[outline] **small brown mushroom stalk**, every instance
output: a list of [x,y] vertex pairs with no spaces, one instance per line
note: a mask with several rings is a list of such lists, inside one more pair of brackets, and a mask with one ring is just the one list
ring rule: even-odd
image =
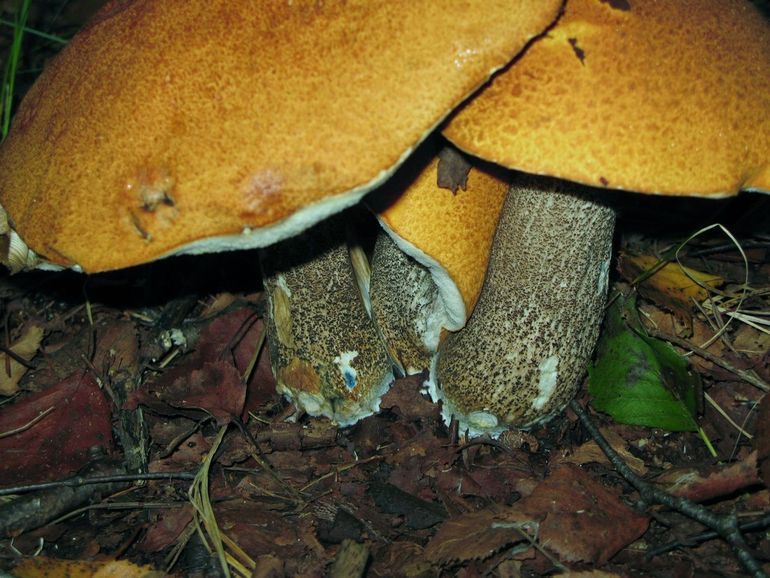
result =
[[336,217],[310,229],[298,237],[280,243],[262,252],[263,278],[269,302],[267,317],[268,343],[278,390],[309,414],[327,416],[341,426],[349,425],[379,410],[379,401],[393,380],[392,366],[361,295],[345,237],[345,221]]
[[497,434],[511,426],[528,427],[561,411],[573,396],[585,371],[597,339],[606,299],[615,214],[612,208],[603,203],[596,190],[553,179],[520,174],[516,177],[508,195],[496,233],[486,279],[478,303],[465,328],[447,338],[442,345],[429,384],[432,397],[443,402],[443,412],[447,423],[453,415],[471,435],[483,433]]

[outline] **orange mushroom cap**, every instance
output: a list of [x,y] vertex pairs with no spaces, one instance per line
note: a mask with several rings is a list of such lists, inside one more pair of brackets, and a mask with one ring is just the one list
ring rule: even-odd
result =
[[560,7],[559,0],[471,0],[440,5],[429,0],[399,1],[386,0],[305,2],[210,0],[126,0],[109,2],[45,70],[20,107],[8,139],[0,149],[0,199],[16,232],[32,249],[53,263],[94,272],[134,265],[179,252],[199,252],[265,245],[292,235],[351,204],[390,175],[400,162],[446,115],[554,20]]
[[530,173],[545,174],[590,185],[649,193],[719,197],[733,195],[742,189],[770,192],[770,25],[754,6],[742,0],[569,0],[562,18],[512,66],[501,74],[450,121],[443,134],[461,149],[488,160]]

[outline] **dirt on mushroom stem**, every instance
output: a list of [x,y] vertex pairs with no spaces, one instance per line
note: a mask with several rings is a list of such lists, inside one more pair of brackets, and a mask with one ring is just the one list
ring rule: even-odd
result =
[[434,400],[442,399],[444,416],[447,421],[454,415],[471,434],[487,433],[498,434],[510,426],[529,427],[559,412],[574,395],[595,346],[606,300],[615,213],[597,190],[553,179],[519,174],[512,185],[498,226],[484,288],[467,327],[445,339],[431,374],[429,389]]
[[310,415],[325,415],[344,427],[379,410],[379,400],[393,381],[391,363],[366,308],[355,276],[345,235],[347,214],[342,214],[313,227],[301,235],[275,245],[261,254],[264,282],[269,301],[267,316],[268,343],[278,390]]

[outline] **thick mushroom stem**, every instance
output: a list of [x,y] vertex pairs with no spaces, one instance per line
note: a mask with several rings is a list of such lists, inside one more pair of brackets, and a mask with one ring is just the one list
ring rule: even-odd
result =
[[446,312],[436,284],[430,271],[399,248],[390,235],[383,231],[378,235],[372,258],[372,271],[370,293],[372,313],[393,361],[405,375],[415,374],[430,368],[438,346],[441,330],[446,322]]
[[443,342],[429,385],[433,399],[442,399],[445,421],[454,415],[471,434],[486,433],[498,434],[509,426],[528,427],[559,412],[574,395],[596,343],[605,304],[615,215],[613,210],[601,202],[596,190],[553,179],[518,175],[509,192],[496,234],[486,280],[478,303],[466,327]]
[[278,390],[310,415],[325,415],[343,427],[379,410],[379,400],[393,380],[391,363],[366,308],[358,287],[344,234],[345,222],[338,217],[318,225],[299,236],[270,247],[262,252],[262,264],[265,288],[270,302],[267,317],[268,345]]

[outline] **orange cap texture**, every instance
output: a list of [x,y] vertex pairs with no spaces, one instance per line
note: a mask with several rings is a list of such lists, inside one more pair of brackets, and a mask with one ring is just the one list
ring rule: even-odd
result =
[[456,287],[464,302],[466,315],[470,315],[480,294],[498,221],[510,184],[498,177],[475,166],[469,170],[466,190],[459,189],[455,192],[438,186],[437,179],[438,156],[420,172],[412,183],[397,197],[393,203],[378,213],[378,218],[394,234],[415,247],[442,267]]
[[671,195],[730,196],[742,189],[770,192],[770,24],[749,1],[734,0],[568,0],[563,16],[547,34],[535,41],[517,62],[499,76],[451,120],[443,134],[461,149],[489,161],[531,173],[548,175],[595,186]]
[[[285,1],[201,0],[114,0],[108,3],[50,64],[21,104],[10,134],[0,150],[0,200],[18,234],[32,249],[54,263],[93,272],[130,266],[178,252],[199,240],[271,229],[303,209],[335,199],[351,203],[389,176],[402,159],[450,112],[555,19],[562,4],[557,0],[457,0],[439,4],[430,0]],[[249,246],[260,246],[293,234],[346,205],[342,203],[314,214],[283,232]]]

